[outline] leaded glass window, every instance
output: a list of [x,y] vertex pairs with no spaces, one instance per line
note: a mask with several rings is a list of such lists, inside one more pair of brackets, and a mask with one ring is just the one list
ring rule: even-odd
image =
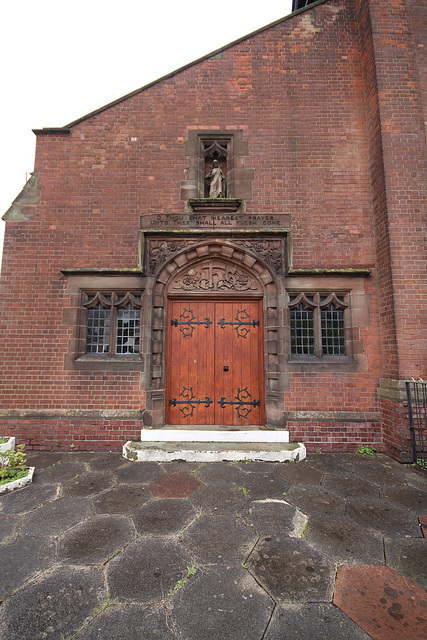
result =
[[83,306],[86,310],[85,323],[86,327],[85,342],[85,354],[106,354],[110,356],[129,354],[138,354],[140,346],[140,323],[142,302],[141,295],[129,292],[114,292],[102,293],[98,292],[95,294],[83,293]]
[[314,355],[314,317],[313,310],[306,308],[302,303],[295,309],[291,309],[290,314],[291,336],[291,353],[294,355]]
[[130,303],[125,307],[117,310],[117,316],[116,353],[139,353],[140,326],[140,310],[133,308]]
[[334,304],[330,304],[327,308],[321,310],[322,353],[325,355],[346,355],[345,341],[344,310],[342,309],[336,308]]
[[86,353],[108,353],[109,349],[110,329],[110,310],[104,308],[99,302],[94,308],[88,309],[87,318],[86,349]]
[[346,346],[345,313],[348,306],[343,295],[316,293],[300,293],[290,295],[289,307],[290,331],[290,348],[291,356],[301,357],[308,356],[314,356],[320,358],[327,356],[343,356],[347,354]]

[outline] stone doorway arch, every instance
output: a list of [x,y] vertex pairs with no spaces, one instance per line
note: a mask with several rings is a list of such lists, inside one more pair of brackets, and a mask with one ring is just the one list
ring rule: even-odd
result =
[[242,297],[262,300],[263,326],[265,425],[274,428],[286,428],[283,401],[283,375],[284,351],[283,306],[284,302],[283,277],[278,277],[267,250],[262,258],[259,254],[259,237],[252,246],[250,240],[230,237],[197,237],[184,240],[164,237],[162,244],[156,245],[157,255],[157,266],[151,263],[150,271],[147,275],[143,329],[145,372],[142,376],[142,386],[146,393],[146,408],[143,413],[143,425],[160,429],[165,423],[166,385],[166,370],[167,304],[170,297],[212,298],[237,299]]

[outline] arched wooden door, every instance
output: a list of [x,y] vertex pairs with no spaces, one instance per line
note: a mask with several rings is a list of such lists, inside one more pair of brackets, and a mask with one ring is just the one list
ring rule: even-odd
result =
[[167,373],[166,402],[166,420],[169,424],[246,426],[264,424],[264,386],[262,304],[261,300],[170,299],[168,304]]

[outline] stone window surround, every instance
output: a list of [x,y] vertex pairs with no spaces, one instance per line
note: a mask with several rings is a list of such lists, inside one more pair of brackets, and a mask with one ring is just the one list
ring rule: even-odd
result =
[[[109,295],[114,292],[121,294],[128,293],[143,297],[144,293],[143,282],[141,276],[119,274],[114,276],[100,273],[90,273],[88,269],[86,273],[81,273],[68,274],[68,292],[70,296],[70,307],[63,309],[63,324],[72,326],[72,335],[68,345],[68,350],[64,358],[64,370],[91,370],[128,371],[135,370],[142,371],[145,363],[141,354],[85,353],[86,345],[86,322],[87,310],[84,305],[88,295],[94,295],[98,292]],[[144,303],[141,310],[141,326],[143,321]]]

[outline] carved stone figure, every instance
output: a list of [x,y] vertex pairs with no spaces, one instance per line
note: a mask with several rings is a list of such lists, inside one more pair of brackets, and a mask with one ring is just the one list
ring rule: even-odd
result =
[[213,166],[210,172],[207,174],[206,179],[209,185],[209,198],[216,198],[225,197],[226,187],[226,180],[224,174],[221,169],[217,160],[213,160]]

